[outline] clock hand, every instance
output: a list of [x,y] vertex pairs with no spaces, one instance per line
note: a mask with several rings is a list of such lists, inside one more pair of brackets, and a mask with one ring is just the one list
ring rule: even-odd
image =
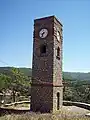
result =
[[45,32],[42,32],[42,38],[43,36]]

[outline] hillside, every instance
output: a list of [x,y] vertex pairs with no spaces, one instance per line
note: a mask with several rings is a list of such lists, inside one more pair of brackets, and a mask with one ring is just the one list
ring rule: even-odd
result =
[[[90,73],[86,73],[74,72],[63,72],[63,78],[65,79],[69,78],[67,79],[74,80],[85,80],[89,81],[90,79]],[[32,69],[30,68],[17,68],[27,76],[31,76],[32,74]],[[0,67],[0,73],[2,73],[9,74],[10,72],[11,67]]]
[[85,80],[89,81],[90,79],[90,73],[86,73],[74,72],[63,72],[63,75],[64,79],[68,79],[67,78],[71,80],[73,79],[74,80]]
[[[86,73],[72,72],[63,72],[63,81],[64,79],[63,84],[64,82],[63,86],[64,85],[63,91],[64,93],[63,95],[63,99],[69,101],[74,101],[88,103],[90,104],[90,73]],[[11,69],[11,67],[0,67],[0,73],[2,73],[6,75],[6,76],[10,75],[9,76],[11,75],[12,79],[11,80],[13,81],[7,84],[8,78],[7,80],[2,78],[2,75],[1,78],[0,84],[1,86],[1,91],[3,91],[3,89],[7,91],[8,88],[10,91],[14,89],[11,88],[17,88],[15,90],[15,92],[19,92],[21,96],[25,95],[28,99],[28,95],[32,94],[31,93],[31,88],[30,81],[28,81],[29,80],[31,80],[32,73],[32,69],[30,68],[16,68],[19,69],[22,73],[23,71],[24,75],[29,76],[26,78],[30,78],[27,81],[26,80],[24,81],[27,82],[28,82],[28,84],[26,83],[24,85],[24,87],[21,81],[20,83],[21,79],[22,81],[22,76],[19,82],[19,79],[17,82],[16,80],[16,85],[12,76]],[[6,103],[13,101],[15,101],[14,98],[13,96],[12,99],[10,97],[8,101],[8,98],[5,99]],[[17,100],[21,100],[20,96],[19,99],[17,96]],[[9,87],[6,86],[9,85]],[[19,88],[18,86],[19,84]],[[6,82],[3,82],[4,81]],[[14,84],[14,87],[13,86]],[[26,100],[26,97],[25,98]]]
[[[23,73],[25,74],[23,75],[30,76],[31,76],[32,72],[31,68],[16,68],[18,69]],[[0,73],[9,74],[10,74],[11,68],[12,67],[0,67]]]

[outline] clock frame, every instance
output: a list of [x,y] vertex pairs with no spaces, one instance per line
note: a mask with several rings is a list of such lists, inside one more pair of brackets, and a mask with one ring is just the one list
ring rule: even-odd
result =
[[48,34],[48,29],[44,28],[42,28],[39,32],[39,37],[42,38],[46,38]]

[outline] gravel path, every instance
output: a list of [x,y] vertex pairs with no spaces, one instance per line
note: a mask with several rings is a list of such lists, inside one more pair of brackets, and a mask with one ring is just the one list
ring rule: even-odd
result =
[[61,113],[60,115],[59,113],[60,118],[62,116],[75,117],[85,117],[86,114],[90,113],[90,111],[79,107],[73,106],[63,106]]
[[[61,110],[55,113],[50,114],[46,113],[47,114],[42,114],[40,115],[40,113],[38,114],[30,112],[31,115],[34,114],[38,115],[48,117],[46,118],[51,117],[49,118],[54,117],[51,115],[54,115],[58,118],[75,118],[73,117],[77,118],[81,117],[79,118],[84,117],[85,117],[86,114],[90,113],[90,111],[79,107],[73,106],[63,106]],[[17,107],[14,109],[23,110],[30,110],[30,108],[28,107],[18,107],[17,109]]]
[[[62,117],[60,118],[65,117],[63,118],[69,117],[67,118],[71,117],[69,118],[78,117],[85,117],[86,114],[90,113],[90,111],[79,107],[73,106],[63,106],[60,112],[54,113],[57,114],[57,117]],[[23,110],[28,109],[30,108],[21,107],[23,108],[17,108],[19,109],[23,109],[21,110],[25,109]],[[51,114],[47,114],[48,116]],[[44,113],[44,115],[45,115],[45,114]]]

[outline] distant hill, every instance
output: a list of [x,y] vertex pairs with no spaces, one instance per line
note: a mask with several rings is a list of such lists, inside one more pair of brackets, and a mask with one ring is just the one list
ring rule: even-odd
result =
[[63,72],[63,75],[64,79],[68,79],[67,78],[71,80],[73,79],[74,80],[85,80],[89,81],[90,79],[90,73],[86,73],[74,72]]
[[[89,81],[90,79],[90,73],[86,73],[74,72],[63,72],[63,77],[64,79],[77,80],[85,80]],[[32,69],[30,68],[19,68],[21,72],[22,72],[27,76],[32,76]],[[9,74],[11,69],[11,67],[0,67],[0,73],[2,73]],[[17,67],[17,69],[18,69],[18,68]]]
[[[28,76],[32,76],[32,69],[30,68],[16,68],[19,69],[23,74],[24,72],[24,75]],[[11,70],[11,67],[0,67],[0,73],[9,74]]]
[[20,68],[20,71],[24,73],[24,74],[28,76],[32,76],[32,69],[30,68]]

